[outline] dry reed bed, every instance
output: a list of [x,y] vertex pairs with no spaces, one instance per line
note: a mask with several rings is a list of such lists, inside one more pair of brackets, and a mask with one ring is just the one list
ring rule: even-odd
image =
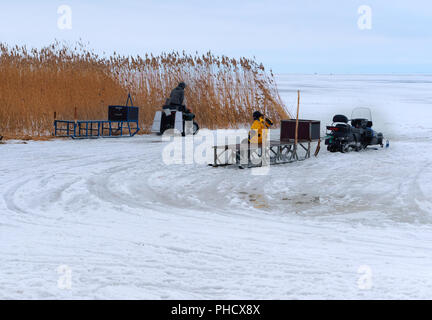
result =
[[285,110],[277,89],[272,72],[268,75],[262,65],[248,58],[232,59],[224,56],[218,57],[209,52],[205,55],[180,53],[165,53],[158,56],[149,55],[133,57],[122,56],[115,53],[109,57],[101,57],[80,43],[71,48],[57,42],[40,50],[0,44],[0,134],[10,138],[32,137],[36,138],[50,136],[52,132],[54,111],[59,119],[74,119],[74,109],[77,108],[78,119],[107,119],[107,104],[125,104],[128,91],[132,94],[134,104],[140,107],[140,124],[146,133],[151,125],[155,111],[160,109],[171,90],[180,81],[185,81],[188,85],[186,92],[187,105],[195,112],[201,127],[213,128],[234,128],[250,123],[253,110],[260,110],[275,121],[290,117]]

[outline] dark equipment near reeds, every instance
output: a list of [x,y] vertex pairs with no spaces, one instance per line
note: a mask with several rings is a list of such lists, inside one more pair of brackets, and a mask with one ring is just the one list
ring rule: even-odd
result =
[[[129,94],[125,106],[112,105],[108,106],[108,120],[54,120],[54,135],[57,137],[70,137],[74,139],[79,139],[115,137],[131,137],[139,132],[139,108],[134,106],[130,94]],[[129,101],[131,105],[129,106]]]

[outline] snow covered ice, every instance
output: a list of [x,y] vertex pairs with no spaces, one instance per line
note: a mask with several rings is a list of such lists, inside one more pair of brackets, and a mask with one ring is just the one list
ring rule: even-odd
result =
[[374,127],[390,140],[390,148],[345,154],[330,154],[323,145],[319,157],[301,162],[271,167],[269,174],[261,177],[233,167],[214,168],[201,164],[167,165],[162,162],[162,151],[167,144],[159,136],[145,135],[128,139],[58,140],[48,142],[8,143],[0,146],[0,298],[25,299],[312,299],[430,299],[432,295],[432,76],[392,76],[278,75],[279,91],[290,110],[294,111],[297,89],[301,89],[301,118],[321,120],[323,133],[335,113],[350,115],[354,107],[366,106],[372,109]]

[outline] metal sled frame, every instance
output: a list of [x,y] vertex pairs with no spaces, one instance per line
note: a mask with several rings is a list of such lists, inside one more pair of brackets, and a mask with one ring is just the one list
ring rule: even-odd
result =
[[75,139],[104,138],[132,137],[139,132],[140,128],[139,127],[138,121],[118,121],[96,120],[81,120],[77,121],[65,120],[54,120],[54,135],[57,137],[69,137]]
[[[242,163],[241,158],[241,144],[232,144],[230,145],[221,145],[213,147],[213,161],[212,166],[215,167],[233,165],[237,165],[241,168],[247,167],[248,168],[263,166],[262,156],[263,152],[262,146],[258,145],[249,145],[245,151],[247,151],[247,163]],[[265,158],[270,160],[270,165],[282,164],[305,160],[311,157],[311,144],[314,142],[318,142],[320,140],[300,140],[296,145],[294,141],[270,141],[270,146],[263,150],[267,153]],[[300,150],[303,150],[300,155]]]

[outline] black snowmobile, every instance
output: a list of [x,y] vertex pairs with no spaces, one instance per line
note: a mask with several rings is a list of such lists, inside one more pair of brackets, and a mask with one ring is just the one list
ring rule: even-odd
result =
[[196,115],[184,106],[171,105],[167,104],[163,106],[162,111],[157,111],[155,115],[154,120],[151,132],[159,134],[163,134],[167,130],[174,129],[181,133],[183,136],[192,134],[194,135],[199,131],[199,126],[197,122],[193,121]]
[[[369,146],[378,145],[384,148],[384,138],[382,133],[375,132],[372,128],[373,124],[370,109],[366,108],[357,108],[353,110],[351,120],[350,120],[344,115],[334,115],[332,126],[327,126],[327,136],[325,142],[328,151],[333,152],[340,152],[344,153],[353,150],[358,151],[365,149]],[[388,147],[388,140],[385,146]]]

